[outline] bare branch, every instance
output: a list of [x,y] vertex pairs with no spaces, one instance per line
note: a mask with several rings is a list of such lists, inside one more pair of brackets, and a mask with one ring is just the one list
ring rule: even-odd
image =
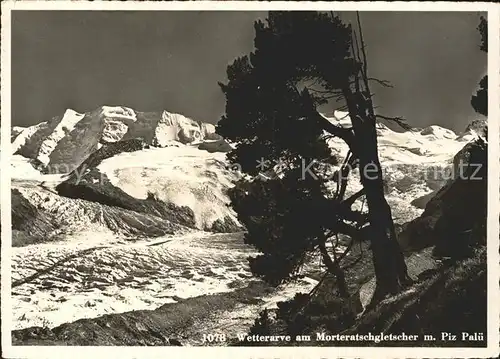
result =
[[347,208],[350,208],[355,201],[359,198],[363,196],[365,193],[364,189],[361,189],[361,190],[357,192],[348,198],[341,202],[343,203],[340,204],[347,206]]
[[[333,110],[335,111],[343,111],[347,110],[347,106],[345,105],[346,106],[342,106],[336,109]],[[350,114],[346,114],[346,115],[339,119],[340,120],[342,120],[348,117],[349,115]]]
[[330,96],[326,96],[321,98],[324,99],[335,99],[337,103],[338,102],[340,101],[338,100],[342,100],[342,96],[338,95],[334,95]]
[[354,30],[352,30],[351,37],[351,46],[355,60],[361,63],[361,59],[359,53],[359,46],[356,31]]
[[325,271],[323,275],[316,285],[313,288],[309,293],[308,295],[312,298],[316,293],[317,291],[320,287],[322,283],[327,277],[330,273],[327,271]]
[[344,140],[349,147],[352,148],[354,147],[354,136],[352,128],[345,128],[338,126],[334,125],[324,117],[316,111],[316,119],[321,125],[323,129],[331,134]]
[[[352,156],[352,152],[350,149],[347,154],[339,171],[338,170],[339,177],[337,181],[336,179],[336,190],[335,197],[336,199],[343,198],[344,193],[347,186],[347,176],[349,173],[349,169],[347,166],[351,160]],[[343,181],[342,183],[340,182]]]
[[305,88],[307,88],[309,92],[310,91],[317,93],[324,94],[332,95],[336,94],[337,95],[341,95],[341,92],[339,91],[320,90],[319,90],[306,86]]
[[337,181],[337,188],[335,197],[340,200],[344,197],[347,187],[348,182],[347,179],[350,172],[354,167],[354,165],[357,159],[352,153],[355,152],[350,150],[347,155],[339,171],[339,181]]
[[326,241],[326,236],[324,236],[324,240],[320,242],[318,246],[324,263],[330,273],[334,274],[337,280],[337,286],[339,290],[339,294],[346,299],[349,295],[347,285],[344,274],[340,267],[338,260],[332,260],[325,245]]
[[360,227],[368,223],[369,222],[368,215],[363,213],[359,211],[353,211],[349,209],[350,210],[345,209],[347,210],[342,211],[343,218],[348,221],[352,222],[356,222],[358,227]]
[[368,80],[373,81],[374,81],[385,87],[393,88],[393,86],[390,82],[386,80],[382,80],[374,78],[368,78]]
[[[356,33],[353,29],[351,36],[354,38],[355,48],[357,50],[354,50],[354,46],[353,49],[354,55],[357,59],[356,60],[361,63],[361,60],[359,56],[359,47]],[[354,79],[355,91],[358,92],[360,91],[359,76],[357,71],[354,75]],[[353,43],[351,41],[351,46],[353,46]]]
[[341,261],[347,254],[351,249],[354,243],[354,240],[351,240],[346,249],[337,259],[339,261]]
[[302,99],[304,105],[309,113],[305,115],[311,120],[317,122],[318,125],[326,131],[333,135],[342,139],[351,149],[355,146],[354,141],[354,134],[351,128],[344,128],[333,124],[326,118],[318,112],[310,94],[307,88],[300,92],[295,85],[291,85],[298,97]]
[[354,226],[348,224],[344,222],[339,222],[335,225],[334,229],[337,233],[344,234],[354,239],[359,239],[360,235],[360,230]]
[[[394,88],[394,86],[389,82],[391,81],[376,79],[378,78],[368,78],[369,81],[373,81],[379,84],[384,87],[390,88]],[[356,86],[356,91],[359,91],[359,83],[357,80],[358,76],[356,74],[355,76],[355,80],[351,81],[350,84],[355,84]],[[369,95],[372,97],[376,94],[372,93]]]
[[363,57],[363,76],[364,78],[367,91],[369,92],[368,82],[367,79],[368,75],[367,66],[367,57],[366,52],[365,45],[362,32],[361,22],[360,18],[359,11],[356,12],[358,26],[359,30],[360,40],[361,50]]
[[405,130],[411,130],[412,128],[411,126],[407,124],[405,119],[401,117],[390,117],[382,115],[377,114],[376,117],[382,119],[393,122],[397,124]]

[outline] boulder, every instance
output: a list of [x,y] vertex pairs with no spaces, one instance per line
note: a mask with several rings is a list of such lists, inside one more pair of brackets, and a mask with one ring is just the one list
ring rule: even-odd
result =
[[25,130],[25,128],[20,126],[13,126],[11,129],[11,142],[14,141],[17,136]]
[[209,229],[210,232],[221,233],[229,233],[240,232],[244,229],[238,223],[229,216],[226,216],[222,219],[218,219],[214,221]]
[[405,225],[399,237],[400,244],[404,251],[414,251],[430,246],[435,246],[434,254],[440,256],[461,257],[470,252],[471,248],[481,243],[485,243],[486,238],[487,194],[487,144],[480,138],[466,145],[454,158],[454,177],[429,200],[422,215]]
[[222,139],[210,141],[205,141],[198,145],[198,149],[203,150],[205,150],[211,153],[216,152],[230,152],[232,149],[231,145],[225,140],[221,138]]
[[433,191],[431,192],[426,194],[413,200],[410,204],[418,208],[425,209],[426,206],[429,201],[436,195],[437,191]]

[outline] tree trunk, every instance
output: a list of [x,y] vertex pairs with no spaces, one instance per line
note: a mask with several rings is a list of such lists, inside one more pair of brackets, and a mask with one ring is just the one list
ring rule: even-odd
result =
[[[372,230],[371,237],[373,260],[376,278],[376,287],[372,302],[375,304],[388,295],[398,293],[409,281],[406,264],[398,243],[395,231],[391,210],[384,196],[383,183],[380,169],[377,174],[373,173],[368,173],[368,175],[361,175],[361,181],[364,187],[366,195],[366,200],[368,207],[368,216]],[[361,164],[361,168],[374,164],[380,168],[380,164],[375,157],[372,159],[368,159]]]
[[373,259],[376,279],[376,289],[369,307],[373,306],[388,295],[396,294],[411,281],[407,273],[407,269],[403,254],[398,243],[390,207],[385,199],[382,168],[379,160],[378,153],[376,122],[371,101],[367,100],[359,93],[354,93],[346,86],[344,92],[352,122],[355,135],[356,147],[356,154],[359,160],[360,179],[364,189],[368,208],[368,218],[370,222]]

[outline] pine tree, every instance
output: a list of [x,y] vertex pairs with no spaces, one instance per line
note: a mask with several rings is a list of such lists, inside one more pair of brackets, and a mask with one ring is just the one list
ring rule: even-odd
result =
[[[237,144],[237,148],[229,154],[229,161],[238,164],[245,173],[255,176],[264,171],[264,162],[270,171],[278,163],[283,171],[265,182],[258,179],[240,181],[231,193],[232,205],[248,231],[244,240],[264,253],[250,261],[252,271],[273,283],[281,283],[292,278],[311,253],[319,252],[328,271],[337,276],[340,294],[348,295],[339,260],[334,251],[327,248],[327,241],[339,234],[345,234],[354,239],[359,236],[359,229],[369,221],[377,285],[374,303],[389,294],[397,293],[409,281],[404,260],[397,241],[390,209],[384,197],[382,171],[377,148],[376,120],[368,82],[366,54],[361,32],[359,40],[351,25],[344,24],[333,13],[307,12],[270,12],[266,22],[258,21],[255,25],[255,51],[234,61],[227,69],[228,83],[220,85],[226,97],[226,112],[218,125],[218,133]],[[350,150],[337,173],[337,189],[332,193],[327,191],[325,184],[331,176],[316,166],[314,173],[304,170],[310,163],[325,164],[337,163],[326,143],[327,137],[337,136],[348,144]],[[344,102],[342,108],[349,111],[353,127],[345,128],[335,125],[318,112],[317,107],[333,100]],[[345,199],[348,174],[356,165],[360,168],[362,191]],[[351,209],[352,203],[364,195],[369,208],[367,216]]]

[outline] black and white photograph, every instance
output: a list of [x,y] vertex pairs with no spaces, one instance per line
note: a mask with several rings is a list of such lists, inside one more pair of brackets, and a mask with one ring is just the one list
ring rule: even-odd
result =
[[427,357],[495,357],[499,346],[498,281],[499,200],[498,63],[491,62],[491,52],[498,54],[498,9],[491,4],[442,9],[406,10],[402,5],[368,10],[360,3],[350,7],[336,3],[320,6],[237,6],[225,1],[215,8],[190,6],[170,8],[166,4],[133,9],[115,2],[115,8],[90,2],[87,7],[67,2],[64,7],[2,3],[2,201],[2,338],[7,358],[49,355],[51,347],[121,347],[122,358],[141,353],[124,347],[233,347],[241,353],[259,346],[264,354],[283,347],[330,348],[330,355],[371,357],[385,348],[403,358],[422,349]]

